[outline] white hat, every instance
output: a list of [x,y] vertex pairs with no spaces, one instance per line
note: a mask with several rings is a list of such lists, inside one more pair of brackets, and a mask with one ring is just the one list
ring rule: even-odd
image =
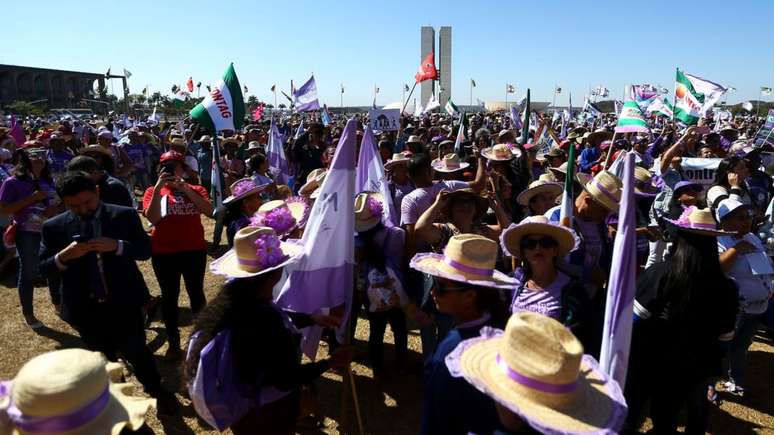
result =
[[717,220],[720,222],[727,216],[733,212],[740,207],[749,207],[749,206],[735,199],[728,198],[721,201],[718,205],[716,212]]

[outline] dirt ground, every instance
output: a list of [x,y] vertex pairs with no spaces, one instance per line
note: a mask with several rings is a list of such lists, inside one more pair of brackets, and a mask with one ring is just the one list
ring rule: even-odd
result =
[[[418,434],[421,403],[421,348],[418,330],[409,330],[409,360],[413,369],[406,374],[399,375],[391,370],[393,339],[388,327],[386,339],[385,374],[376,380],[367,364],[368,322],[361,318],[357,322],[353,376],[365,433],[374,434]],[[75,332],[55,315],[46,289],[42,287],[35,289],[35,314],[47,326],[35,333],[25,325],[20,311],[14,278],[14,264],[10,263],[0,282],[0,379],[11,379],[26,361],[43,352],[81,345]],[[750,383],[745,397],[741,398],[719,392],[722,404],[712,410],[710,426],[715,434],[733,434],[774,433],[774,340],[758,335],[749,355],[749,379],[758,380]],[[147,340],[156,357],[166,387],[176,392],[181,405],[181,413],[175,417],[157,416],[155,411],[150,412],[146,423],[158,434],[216,434],[196,414],[182,384],[178,367],[166,363],[162,357],[167,347],[162,323],[156,318],[147,332]],[[303,434],[358,433],[350,383],[342,384],[342,376],[328,372],[317,382],[319,414],[325,417],[322,428],[304,429]],[[183,344],[191,331],[191,317],[187,297],[183,290],[180,302]],[[138,264],[153,295],[159,295],[159,289],[149,261]],[[208,272],[205,276],[205,290],[209,300],[217,293],[223,279]],[[206,219],[205,226],[207,234],[212,234],[212,223]],[[326,347],[322,344],[320,355],[325,357]],[[131,381],[141,388],[134,377],[130,376]]]

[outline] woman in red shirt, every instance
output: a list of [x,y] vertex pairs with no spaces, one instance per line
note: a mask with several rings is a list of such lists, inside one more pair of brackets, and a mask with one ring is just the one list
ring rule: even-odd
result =
[[173,150],[161,155],[159,177],[156,184],[145,191],[143,202],[146,217],[154,226],[151,234],[152,248],[152,265],[162,293],[162,314],[167,332],[169,347],[166,354],[168,360],[178,360],[182,355],[180,348],[180,338],[178,328],[178,299],[180,291],[180,277],[183,277],[193,313],[198,313],[206,304],[203,285],[206,262],[206,244],[200,215],[212,216],[213,208],[206,190],[202,186],[188,184],[182,180],[185,173],[185,161],[183,155]]

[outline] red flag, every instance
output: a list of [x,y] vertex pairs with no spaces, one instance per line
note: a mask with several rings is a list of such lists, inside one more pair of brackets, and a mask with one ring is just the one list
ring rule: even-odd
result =
[[434,62],[434,53],[432,52],[427,55],[427,57],[421,63],[415,76],[417,84],[426,80],[433,80],[437,79],[437,71]]
[[253,119],[254,121],[258,121],[262,119],[263,114],[264,110],[264,105],[262,104],[254,110],[252,114],[253,115]]
[[186,84],[189,92],[192,92],[194,88],[194,84],[192,78],[193,77],[189,77],[189,78]]

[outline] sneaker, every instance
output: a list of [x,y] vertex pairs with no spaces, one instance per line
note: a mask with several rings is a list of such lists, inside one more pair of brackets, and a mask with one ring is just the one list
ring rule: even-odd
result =
[[26,323],[31,329],[36,330],[42,328],[44,325],[33,315],[25,315],[25,321]]
[[744,388],[736,384],[732,381],[727,381],[723,383],[724,389],[724,390],[729,393],[737,396],[742,397],[744,396]]

